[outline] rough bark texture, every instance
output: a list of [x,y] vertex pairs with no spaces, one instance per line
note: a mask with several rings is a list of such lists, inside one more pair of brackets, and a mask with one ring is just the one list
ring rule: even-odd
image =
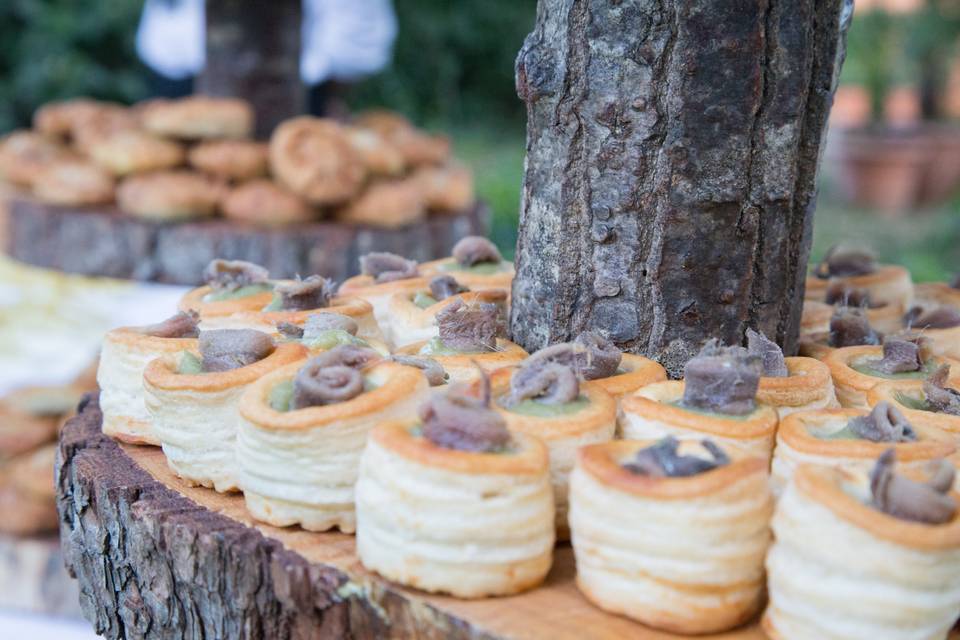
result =
[[586,328],[598,329],[626,349],[660,359],[675,376],[704,339],[715,336],[739,344],[747,326],[763,330],[792,352],[796,344],[816,193],[815,180],[826,122],[844,53],[844,36],[852,11],[852,0],[539,0],[537,22],[517,59],[517,88],[528,109],[527,154],[511,320],[513,339],[529,350],[570,338]]
[[129,458],[117,444],[100,432],[101,415],[95,396],[87,396],[78,415],[63,428],[56,471],[63,551],[67,569],[79,581],[81,610],[98,633],[109,639],[149,638],[158,639],[303,640],[321,638],[399,638],[487,640],[490,636],[465,622],[422,604],[415,603],[385,583],[360,588],[336,568],[312,563],[250,527],[206,509],[161,484]]
[[206,4],[206,66],[197,80],[197,92],[209,95],[245,98],[253,104],[257,117],[256,135],[264,140],[280,121],[301,114],[306,106],[306,93],[299,74],[301,38],[301,0],[272,0],[268,2],[251,2],[247,0],[209,0]]
[[339,281],[359,272],[359,255],[372,251],[390,251],[421,261],[447,256],[457,240],[464,236],[486,231],[489,212],[483,204],[461,214],[432,216],[423,222],[398,229],[386,229],[325,222],[269,230],[222,220],[192,222],[164,225],[142,221],[113,210],[80,209],[45,205],[32,200],[13,199],[7,229],[9,255],[28,264],[80,274],[153,281],[185,285],[202,285],[202,269],[214,258],[239,259],[251,261],[267,267],[274,278],[290,278],[318,273]]

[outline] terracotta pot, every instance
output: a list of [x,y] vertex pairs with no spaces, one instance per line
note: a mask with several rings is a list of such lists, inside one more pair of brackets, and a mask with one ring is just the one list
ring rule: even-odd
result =
[[893,216],[899,215],[915,206],[920,195],[922,182],[931,157],[936,154],[936,146],[925,132],[919,129],[895,129],[883,127],[836,130],[834,142],[831,146],[831,159],[835,164],[839,186],[846,199],[858,205],[877,209],[882,213]]
[[960,127],[939,123],[927,123],[924,128],[934,148],[927,168],[924,173],[919,196],[921,205],[935,206],[941,204],[956,192],[960,183]]

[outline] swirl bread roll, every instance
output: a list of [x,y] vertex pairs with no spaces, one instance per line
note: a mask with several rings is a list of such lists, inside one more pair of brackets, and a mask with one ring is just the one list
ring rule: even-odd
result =
[[830,409],[795,413],[786,417],[780,425],[771,470],[771,483],[776,495],[781,494],[801,464],[808,464],[860,470],[867,470],[882,452],[893,447],[902,466],[911,467],[922,465],[933,459],[953,456],[956,450],[953,440],[938,428],[922,421],[909,422],[901,415],[890,413],[888,408],[879,405],[875,414],[856,409]]
[[399,151],[407,166],[414,167],[426,164],[440,164],[448,160],[451,152],[449,139],[444,136],[428,134],[417,129],[405,118],[399,114],[385,110],[370,110],[359,115],[354,122],[357,127],[375,132],[393,147]]
[[119,176],[174,168],[184,163],[186,154],[183,147],[179,143],[157,137],[141,131],[133,130],[124,130],[116,132],[94,141],[90,145],[87,154],[94,163],[115,175]]
[[225,189],[223,183],[202,174],[180,170],[158,172],[129,176],[122,181],[116,192],[117,205],[124,212],[138,218],[160,222],[210,217],[215,215]]
[[50,163],[39,170],[32,182],[33,194],[40,200],[50,204],[68,206],[85,206],[109,203],[114,200],[115,184],[112,176],[98,166],[83,160],[58,160]]
[[47,137],[63,139],[69,137],[76,123],[103,108],[104,103],[88,98],[75,98],[67,100],[48,102],[36,110],[33,115],[32,124],[35,131]]
[[[955,512],[956,492],[945,495],[937,491],[923,497],[947,518],[936,524],[903,519],[874,507],[876,499],[864,474],[811,465],[802,465],[778,502],[772,524],[775,539],[767,558],[769,603],[763,619],[763,630],[772,639],[849,640],[946,638],[960,611],[960,523]],[[894,483],[876,482],[877,487],[900,488],[899,493],[919,494],[919,483],[910,483],[907,493],[902,490],[904,478],[897,478]],[[953,503],[953,513],[942,513],[944,502]],[[870,480],[883,480],[874,468]]]
[[250,180],[263,176],[267,173],[268,156],[267,145],[257,142],[241,140],[221,140],[201,143],[191,149],[188,156],[190,165],[200,171],[228,180]]
[[380,180],[371,183],[354,198],[339,208],[334,214],[336,219],[346,223],[389,228],[393,229],[411,225],[424,219],[426,211],[422,187],[419,181],[412,177]]
[[301,198],[270,180],[264,178],[249,181],[231,189],[224,197],[221,203],[222,213],[226,218],[265,227],[274,227],[309,222],[318,217],[318,213]]
[[554,493],[557,535],[558,540],[569,540],[568,509],[569,479],[577,449],[583,445],[612,440],[616,430],[617,407],[614,399],[599,387],[575,384],[553,377],[557,375],[576,381],[576,373],[568,368],[566,373],[557,371],[554,364],[543,360],[541,351],[527,359],[519,368],[513,367],[497,370],[491,377],[494,405],[510,431],[538,438],[547,446],[550,462],[550,478]]
[[[836,349],[823,360],[830,369],[838,399],[842,407],[868,409],[867,392],[878,383],[896,381],[904,387],[921,387],[925,379],[943,364],[950,364],[953,372],[960,371],[960,364],[950,359],[927,354],[921,346],[906,340],[888,339],[883,346],[866,345]],[[906,363],[899,365],[899,352],[910,350],[909,344],[914,344],[917,348],[906,354]]]
[[476,202],[473,172],[468,168],[458,163],[453,162],[442,166],[424,166],[417,170],[414,175],[421,185],[424,195],[426,204],[429,210],[444,213],[463,212]]
[[[254,518],[276,526],[299,525],[310,531],[324,531],[335,527],[346,533],[355,532],[354,487],[357,479],[359,463],[370,429],[382,422],[413,417],[430,386],[420,369],[380,360],[378,355],[363,348],[342,346],[303,363],[294,363],[273,372],[253,384],[241,400],[237,453],[241,484],[249,512]],[[319,382],[324,385],[318,397],[306,397],[311,389],[303,392],[301,376],[320,376]]]
[[463,238],[454,245],[451,257],[424,263],[419,268],[424,276],[451,275],[463,284],[472,289],[483,289],[494,288],[511,289],[514,273],[514,267],[512,263],[503,259],[497,247],[487,239],[481,236],[469,236]]
[[774,507],[767,483],[766,461],[740,451],[723,449],[710,442],[680,442],[669,438],[659,441],[617,441],[589,445],[578,450],[570,488],[570,522],[579,589],[595,605],[609,612],[625,615],[651,627],[684,634],[714,633],[733,628],[751,619],[761,605],[764,585],[763,559],[770,541],[769,519]]
[[0,179],[28,188],[47,167],[58,161],[71,159],[72,155],[66,148],[55,141],[34,132],[25,130],[18,130],[10,133],[0,139]]
[[230,329],[200,332],[199,352],[191,350],[167,355],[149,362],[144,372],[144,397],[154,430],[172,471],[189,483],[213,488],[221,493],[239,489],[235,456],[235,442],[239,419],[238,406],[241,396],[248,386],[271,371],[305,357],[306,351],[300,344],[288,343],[275,346],[268,335],[255,331]]
[[233,98],[218,98],[197,95],[173,100],[153,100],[141,106],[139,112],[142,124],[145,129],[157,135],[191,140],[204,139],[237,138],[246,138],[252,135],[254,126],[254,114],[252,106],[244,100]]
[[554,540],[554,514],[546,448],[538,439],[510,432],[489,406],[489,395],[477,400],[458,388],[433,396],[421,410],[420,419],[383,422],[373,429],[362,458],[356,491],[357,527],[357,553],[364,566],[386,578],[419,589],[467,598],[514,594],[540,585],[551,566]]
[[388,335],[391,343],[396,347],[403,347],[414,343],[428,341],[439,335],[437,316],[457,299],[467,305],[485,303],[493,304],[501,307],[503,319],[507,318],[508,291],[501,289],[489,289],[473,291],[467,290],[450,276],[437,276],[429,281],[427,287],[419,290],[396,293],[390,297],[387,317],[389,323],[384,332]]
[[97,383],[101,390],[99,400],[102,413],[102,429],[105,434],[115,439],[136,444],[160,445],[160,441],[154,433],[149,414],[144,402],[143,381],[144,370],[149,362],[159,357],[197,349],[197,338],[199,334],[197,314],[182,312],[159,324],[146,327],[121,327],[106,333],[102,344],[97,373]]

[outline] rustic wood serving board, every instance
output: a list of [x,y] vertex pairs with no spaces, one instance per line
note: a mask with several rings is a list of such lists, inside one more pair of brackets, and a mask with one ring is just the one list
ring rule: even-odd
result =
[[[567,544],[556,549],[554,565],[544,586],[518,596],[468,601],[432,595],[390,583],[364,570],[355,555],[353,537],[337,533],[313,533],[294,528],[276,528],[251,521],[240,494],[220,495],[211,490],[187,486],[170,472],[160,448],[118,445],[100,433],[100,411],[94,397],[61,433],[57,473],[61,530],[67,567],[78,576],[84,613],[107,638],[310,638],[323,637],[384,638],[388,637],[580,640],[584,638],[662,640],[680,637],[647,628],[594,607],[576,590],[573,552]],[[764,636],[757,625],[710,637],[732,640],[761,640]]]

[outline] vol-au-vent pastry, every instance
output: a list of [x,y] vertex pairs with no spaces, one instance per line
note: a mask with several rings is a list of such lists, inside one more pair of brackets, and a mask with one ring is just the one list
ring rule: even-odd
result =
[[387,335],[389,325],[389,302],[392,296],[399,293],[414,293],[428,288],[428,281],[421,274],[416,262],[395,254],[386,252],[371,252],[360,257],[361,274],[347,279],[340,286],[338,292],[342,295],[362,298],[373,306],[375,319]]
[[836,281],[828,286],[825,296],[825,302],[830,305],[838,305],[855,307],[863,309],[871,325],[879,331],[884,332],[896,332],[902,328],[902,317],[906,309],[898,304],[876,302],[871,299],[868,291],[854,287],[842,281]]
[[905,268],[897,265],[880,265],[873,254],[867,251],[839,246],[834,246],[827,253],[819,264],[815,267],[813,276],[807,278],[805,298],[824,301],[829,288],[839,282],[846,286],[863,291],[873,305],[880,306],[888,305],[895,308],[904,309],[908,308],[913,298],[913,286],[909,271]]
[[924,380],[942,365],[949,364],[955,373],[960,365],[951,359],[930,354],[923,338],[898,337],[892,336],[885,339],[882,346],[861,346],[838,348],[828,355],[824,361],[830,369],[839,402],[843,407],[868,409],[867,392],[879,382],[896,381],[906,387],[921,387]]
[[911,332],[918,333],[926,340],[930,350],[934,354],[950,358],[960,358],[960,308],[947,305],[918,305],[911,308],[903,319],[905,326],[909,327]]
[[756,397],[757,402],[774,407],[780,419],[789,414],[798,411],[826,408],[839,407],[829,369],[824,363],[812,358],[804,357],[785,358],[779,345],[771,341],[762,333],[749,329],[746,333],[748,341],[748,351],[761,357],[764,372],[759,382]]
[[269,227],[309,222],[317,217],[317,212],[300,197],[268,179],[256,179],[233,188],[224,196],[220,204],[223,215],[227,218],[260,226]]
[[321,311],[344,315],[354,320],[357,325],[356,337],[381,341],[383,337],[373,313],[372,305],[359,297],[334,296],[336,287],[332,281],[319,275],[314,275],[306,278],[274,283],[273,296],[270,302],[258,310],[239,311],[219,321],[220,326],[232,328],[250,328],[270,333],[276,332],[279,324],[292,324],[299,325],[305,322],[309,316]]
[[876,385],[867,394],[868,404],[873,408],[882,402],[886,402],[901,412],[908,421],[928,424],[950,434],[960,445],[960,391],[955,388],[956,381],[950,382],[950,365],[943,365],[931,374],[923,383],[921,387],[911,385],[905,386],[897,382],[887,382]]
[[364,191],[338,209],[335,213],[336,219],[354,224],[393,228],[405,226],[422,220],[426,213],[424,198],[420,184],[414,177],[379,180],[368,185]]
[[201,143],[191,149],[188,157],[190,165],[200,171],[228,180],[250,180],[263,176],[267,173],[268,155],[266,144],[247,140],[220,140]]
[[239,416],[238,407],[240,398],[247,387],[268,373],[306,356],[306,350],[297,343],[275,344],[268,334],[248,329],[222,329],[200,332],[199,348],[166,355],[152,361],[146,367],[143,378],[145,401],[154,430],[172,471],[189,483],[213,488],[221,492],[239,489],[235,454],[235,442]]
[[217,259],[210,262],[204,271],[203,275],[206,285],[187,292],[180,301],[178,306],[181,311],[196,311],[200,316],[203,329],[225,328],[228,324],[230,316],[246,311],[257,312],[273,302],[273,284],[269,278],[269,272],[261,266],[246,261]]
[[767,483],[766,460],[739,451],[720,447],[711,440],[681,442],[669,436],[659,441],[616,441],[586,446],[578,451],[570,489],[570,522],[579,589],[596,607],[631,618],[651,627],[686,634],[714,633],[730,629],[750,620],[761,605],[764,587],[764,557],[770,542],[769,520],[774,506]]
[[799,342],[799,356],[815,358],[822,361],[836,349],[850,346],[877,345],[881,343],[882,337],[871,325],[864,310],[856,307],[840,306],[834,309],[828,323],[828,330],[824,332],[817,332],[801,335]]
[[356,488],[357,554],[365,567],[389,579],[411,587],[467,598],[514,594],[539,585],[551,567],[554,538],[554,511],[546,448],[538,439],[509,431],[501,416],[490,407],[490,387],[486,380],[476,398],[460,385],[451,386],[447,392],[432,395],[413,419],[383,422],[373,429],[361,460],[359,479]]
[[159,441],[153,431],[150,416],[145,405],[143,389],[143,373],[148,363],[161,356],[195,350],[197,346],[199,316],[194,312],[181,312],[158,324],[141,327],[123,327],[112,330],[105,335],[101,349],[97,374],[97,382],[100,389],[100,407],[103,415],[102,429],[105,434],[119,440],[140,444],[160,445]]
[[306,116],[285,120],[274,131],[269,142],[269,160],[271,172],[277,180],[287,188],[303,197],[315,205],[336,205],[347,201],[359,193],[367,178],[367,169],[361,156],[354,148],[342,127],[334,121]]
[[357,479],[360,457],[366,445],[368,432],[380,422],[413,418],[430,387],[422,370],[381,359],[379,354],[363,347],[345,345],[336,347],[305,362],[288,365],[267,375],[252,385],[241,400],[237,455],[241,484],[247,507],[253,517],[276,526],[299,525],[312,532],[336,528],[348,533],[355,531],[354,488]]
[[129,176],[122,181],[116,192],[117,203],[120,209],[129,214],[139,218],[161,222],[166,221],[208,217],[216,215],[218,204],[224,192],[224,184],[214,179],[198,173],[180,170],[178,171],[165,171]]
[[551,482],[554,492],[556,515],[557,540],[569,539],[568,517],[567,519],[569,479],[577,449],[583,445],[612,440],[616,432],[617,402],[598,386],[581,385],[576,359],[579,354],[572,344],[560,344],[540,350],[523,361],[520,366],[501,369],[492,375],[492,385],[495,408],[501,415],[509,430],[538,438],[546,444],[549,453]]
[[61,160],[50,163],[38,172],[32,183],[33,193],[38,199],[51,204],[69,206],[83,206],[105,204],[114,201],[115,183],[111,175],[96,165],[83,160]]
[[835,310],[833,305],[820,301],[805,299],[803,303],[800,332],[801,339],[802,337],[822,335],[829,333],[830,322]]
[[158,135],[189,140],[228,138],[245,138],[251,136],[254,126],[254,112],[250,104],[243,100],[235,98],[218,98],[197,95],[173,100],[153,100],[141,106],[139,113],[142,124],[145,129]]
[[756,403],[757,388],[763,371],[761,359],[741,347],[723,347],[715,340],[711,340],[685,367],[685,380],[652,383],[621,400],[623,415],[622,434],[625,439],[648,440],[672,436],[681,440],[711,438],[725,448],[740,451],[769,460],[772,453],[778,418],[775,408]]
[[118,176],[170,169],[183,164],[186,154],[182,145],[174,141],[163,139],[142,131],[132,130],[125,130],[116,132],[91,142],[86,153],[92,161],[102,168]]
[[70,159],[70,154],[65,147],[46,137],[30,131],[15,131],[0,139],[0,179],[23,186],[31,186],[41,171],[54,162]]
[[919,638],[946,638],[960,611],[960,519],[957,515],[957,494],[950,489],[954,482],[954,467],[943,461],[934,462],[911,478],[894,472],[893,463],[900,457],[889,450],[879,459],[867,479],[864,474],[810,465],[802,466],[777,505],[772,524],[775,540],[766,559],[769,602],[762,624],[768,637],[826,640],[911,640]]
[[470,236],[463,238],[454,245],[451,257],[425,263],[420,266],[421,272],[426,276],[446,274],[453,275],[458,281],[472,289],[493,288],[511,289],[514,273],[514,267],[512,263],[503,259],[497,247],[489,240],[480,236]]
[[437,315],[450,305],[459,300],[467,305],[485,303],[496,305],[501,308],[503,321],[507,316],[508,292],[503,289],[487,289],[472,291],[460,283],[451,274],[431,277],[425,289],[395,293],[389,300],[388,313],[388,324],[383,331],[395,347],[403,347],[413,343],[426,341],[438,336]]
[[801,412],[787,416],[779,426],[771,471],[771,482],[776,494],[780,494],[801,464],[812,464],[866,470],[886,448],[894,448],[903,465],[911,467],[923,464],[931,459],[953,456],[957,448],[952,437],[924,420],[909,421],[897,408],[882,401],[869,412],[856,409],[838,409]]
[[621,352],[614,344],[596,332],[584,331],[576,337],[573,343],[577,350],[576,362],[579,375],[587,385],[601,388],[617,400],[649,384],[667,380],[667,374],[662,365],[646,357]]
[[943,306],[948,306],[960,308],[960,277],[956,277],[950,282],[933,282],[919,283],[914,286],[914,303],[922,305]]
[[385,342],[376,338],[358,336],[360,323],[352,317],[330,310],[311,312],[304,318],[296,317],[297,322],[281,321],[276,323],[275,329],[281,340],[300,342],[313,355],[344,345],[362,347],[374,350],[384,357],[391,353]]
[[502,308],[495,304],[482,302],[466,304],[458,298],[437,314],[438,336],[429,340],[414,343],[396,350],[400,355],[428,356],[436,360],[448,374],[450,380],[456,382],[469,382],[477,379],[481,372],[492,372],[499,368],[520,363],[528,354],[521,347],[499,336],[503,332]]

